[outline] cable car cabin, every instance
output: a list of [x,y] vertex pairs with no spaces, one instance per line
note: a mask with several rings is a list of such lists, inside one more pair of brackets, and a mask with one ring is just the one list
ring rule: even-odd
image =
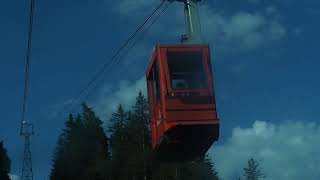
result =
[[159,159],[173,161],[193,160],[203,158],[205,154],[212,144],[218,139],[219,133],[219,123],[216,111],[209,48],[207,45],[185,45],[157,45],[154,51],[146,73],[148,94],[150,119],[152,138],[152,147],[156,155]]

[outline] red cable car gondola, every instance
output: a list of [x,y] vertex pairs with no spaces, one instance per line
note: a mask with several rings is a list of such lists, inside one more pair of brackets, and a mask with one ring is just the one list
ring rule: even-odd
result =
[[208,45],[157,45],[155,49],[146,72],[150,115],[150,121],[152,133],[152,147],[161,159],[174,160],[194,159],[203,157],[214,141],[218,140],[219,132],[219,122],[217,116],[215,104],[211,66],[209,50]]
[[157,157],[163,160],[177,161],[186,160],[193,160],[203,158],[205,154],[210,147],[219,137],[219,121],[217,115],[214,93],[212,72],[209,49],[208,45],[202,43],[200,29],[199,19],[196,4],[200,0],[176,0],[185,2],[185,9],[187,33],[184,39],[184,43],[175,45],[156,45],[146,72],[148,95],[150,119],[152,138],[152,147]]

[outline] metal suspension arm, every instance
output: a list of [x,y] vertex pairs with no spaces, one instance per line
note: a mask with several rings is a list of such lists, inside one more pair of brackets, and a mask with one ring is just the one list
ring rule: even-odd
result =
[[184,4],[185,23],[186,29],[186,34],[182,35],[181,41],[182,43],[193,44],[201,44],[203,43],[203,39],[202,37],[200,19],[199,14],[198,7],[197,3],[201,1],[202,0],[167,0],[173,2],[171,1],[183,2]]

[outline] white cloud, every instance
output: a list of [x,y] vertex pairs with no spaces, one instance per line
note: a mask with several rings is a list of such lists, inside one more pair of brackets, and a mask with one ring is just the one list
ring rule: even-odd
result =
[[108,120],[108,117],[110,117],[111,113],[115,111],[119,103],[125,106],[125,108],[131,108],[126,106],[129,105],[133,105],[134,102],[136,97],[137,96],[139,91],[142,91],[145,95],[146,93],[146,88],[145,77],[143,77],[136,81],[128,81],[124,80],[119,82],[115,87],[111,87],[110,85],[106,85],[102,88],[99,96],[97,101],[94,106],[100,117],[104,117],[101,119]]
[[208,7],[202,9],[202,21],[203,33],[207,40],[217,48],[221,50],[232,50],[236,51],[243,50],[251,50],[266,46],[272,43],[283,39],[286,35],[287,30],[280,22],[276,8],[272,7],[268,7],[265,11],[261,12],[237,12],[230,15],[219,13],[215,13]]
[[232,135],[223,145],[219,145],[213,146],[211,153],[215,163],[218,172],[223,179],[230,179],[243,174],[243,168],[246,164],[248,159],[252,157],[259,161],[263,171],[269,180],[277,180],[282,179],[299,180],[303,179],[314,180],[320,179],[320,158],[319,154],[320,150],[320,128],[319,124],[288,121],[277,125],[263,121],[256,121],[251,128],[234,128]]
[[9,175],[9,176],[11,180],[19,180],[20,179],[18,175],[12,174]]
[[[269,6],[263,9],[256,9],[252,11],[240,11],[230,12],[220,9],[215,9],[208,5],[200,6],[200,11],[203,34],[207,42],[215,46],[215,49],[231,52],[230,50],[236,51],[253,50],[263,47],[268,46],[273,43],[283,39],[287,35],[287,30],[280,20],[280,14],[275,6]],[[153,30],[154,36],[158,36],[159,41],[165,38],[179,37],[183,32],[184,24],[183,15],[183,5],[174,2],[174,7],[169,9],[163,16],[166,16],[164,21],[159,22]],[[133,19],[137,13],[142,13],[144,14],[157,5],[156,4],[155,0],[140,0],[136,1],[124,0],[116,4],[115,11],[125,16],[127,16]],[[160,39],[159,35],[163,36]]]

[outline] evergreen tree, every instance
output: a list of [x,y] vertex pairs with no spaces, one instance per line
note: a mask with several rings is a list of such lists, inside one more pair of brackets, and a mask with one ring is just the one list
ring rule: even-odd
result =
[[140,91],[137,97],[136,96],[136,101],[133,107],[133,113],[129,112],[128,122],[129,144],[129,158],[130,168],[132,173],[131,175],[132,179],[137,179],[146,180],[151,178],[151,138],[149,126],[148,108],[148,104],[146,99]]
[[139,163],[138,150],[139,152],[139,144],[137,141],[136,134],[134,134],[138,131],[139,131],[136,124],[133,113],[130,111],[129,110],[127,118],[128,126],[128,142],[127,147],[128,157],[126,166],[129,179],[132,180],[137,179],[137,167]]
[[10,180],[9,175],[8,175],[10,171],[11,161],[8,155],[7,154],[6,148],[5,150],[2,140],[0,143],[0,179],[3,180]]
[[198,168],[198,171],[197,169],[195,170],[199,172],[197,173],[198,179],[207,180],[218,180],[218,174],[215,169],[214,165],[211,159],[207,154],[206,157],[202,160],[195,162],[197,164]]
[[218,180],[218,174],[215,170],[214,165],[211,160],[208,156],[202,160],[200,160],[188,162],[159,162],[159,164],[158,168],[154,170],[152,179],[155,180],[171,179],[174,180]]
[[265,176],[261,171],[259,168],[259,163],[255,160],[252,158],[251,157],[248,161],[247,167],[245,168],[244,169],[244,175],[247,180],[258,180],[264,178],[265,178]]
[[[132,108],[132,111],[126,112],[121,104],[113,114],[110,119],[111,124],[109,128],[110,136],[109,140],[102,129],[102,122],[86,104],[82,105],[82,112],[75,119],[71,114],[65,124],[65,127],[59,137],[53,159],[52,171],[50,176],[51,180],[68,180],[72,179],[83,180],[161,180],[217,180],[218,176],[211,159],[207,157],[202,160],[191,162],[181,162],[169,163],[159,162],[151,158],[152,157],[150,128],[149,127],[148,104],[146,99],[140,91]],[[110,140],[110,147],[108,143]]]
[[111,143],[112,171],[112,176],[113,180],[116,180],[127,179],[128,174],[127,171],[127,167],[128,153],[129,155],[128,148],[128,136],[127,119],[128,115],[123,108],[121,104],[119,104],[117,110],[112,115],[110,120],[111,124],[110,129],[109,127],[109,132],[111,132]]
[[102,127],[102,122],[86,104],[82,104],[82,115],[79,114],[75,120],[71,114],[66,122],[63,131],[58,139],[57,146],[53,158],[52,170],[50,176],[50,180],[64,180],[75,179],[79,180],[96,179],[107,179],[108,175],[103,167],[107,167],[110,157],[108,150],[108,140]]
[[132,107],[132,111],[126,112],[120,104],[117,110],[112,115],[111,120],[110,118],[111,124],[109,131],[111,132],[112,162],[113,179],[118,180],[122,179],[139,180],[147,180],[151,178],[151,141],[149,125],[148,118],[148,106],[146,98],[140,92],[137,97],[134,106]]
[[53,161],[52,170],[50,175],[50,179],[59,179],[63,180],[66,179],[71,178],[70,173],[65,172],[68,170],[67,166],[69,161],[68,160],[68,151],[70,148],[70,144],[72,131],[75,125],[74,119],[72,115],[73,114],[70,114],[68,119],[65,123],[65,129],[63,129],[63,131],[60,135],[57,142],[57,146],[54,153],[53,157]]
[[136,120],[138,125],[141,127],[141,146],[142,150],[146,151],[150,149],[151,147],[151,134],[149,126],[148,104],[147,100],[144,96],[141,91],[140,91],[136,99],[135,105],[133,106],[134,114],[134,120]]
[[82,104],[83,111],[82,116],[82,124],[80,133],[78,137],[83,137],[78,139],[79,141],[78,145],[82,152],[78,156],[84,158],[82,162],[84,167],[88,167],[85,172],[85,176],[89,179],[93,177],[99,179],[106,175],[101,172],[97,171],[97,167],[104,162],[110,159],[110,156],[108,148],[108,139],[104,132],[102,126],[102,122],[95,114],[92,109],[87,106],[86,104]]

